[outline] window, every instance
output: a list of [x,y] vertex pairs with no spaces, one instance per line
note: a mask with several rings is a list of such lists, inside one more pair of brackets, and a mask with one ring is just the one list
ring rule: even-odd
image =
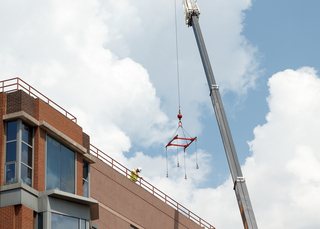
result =
[[22,133],[21,144],[21,181],[26,184],[30,186],[32,186],[32,161],[33,157],[32,156],[33,152],[32,135],[32,128],[23,123],[22,122],[21,135]]
[[47,157],[46,180],[46,190],[52,189],[56,189],[64,191],[71,193],[75,193],[75,152],[71,150],[49,136],[47,136]]
[[19,119],[14,121],[8,122],[6,124],[6,144],[5,167],[5,183],[11,183],[15,182],[20,181],[32,187],[33,158],[33,129]]
[[86,220],[73,217],[71,217],[54,213],[51,213],[51,229],[59,229],[63,228],[74,229],[88,229],[87,222]]
[[138,228],[132,225],[130,225],[130,229],[138,229]]
[[85,161],[83,161],[83,196],[85,197],[89,197],[89,163],[88,163]]

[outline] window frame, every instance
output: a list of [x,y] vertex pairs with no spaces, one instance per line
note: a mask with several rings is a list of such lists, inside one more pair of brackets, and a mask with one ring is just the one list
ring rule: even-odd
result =
[[[31,187],[33,187],[34,179],[34,130],[33,126],[30,125],[25,122],[21,119],[15,119],[17,120],[13,120],[7,121],[5,123],[5,129],[4,160],[4,184],[21,183],[26,183],[21,180],[21,176],[22,166],[23,165],[30,169],[31,169],[31,185],[25,184]],[[22,144],[25,144],[32,149],[31,152],[31,166],[27,165],[23,162],[22,161]],[[16,152],[16,157],[15,161],[13,161],[7,162],[7,144],[14,142],[15,142]],[[16,122],[17,127],[16,132],[16,138],[12,140],[7,141],[8,135],[8,123],[12,123],[10,122]],[[27,143],[22,140],[22,129],[24,125],[28,126],[31,131],[31,144]],[[7,166],[14,164],[15,168],[15,178],[14,182],[7,182]]]
[[[74,153],[74,192],[69,192],[62,190],[61,189],[61,175],[59,180],[60,182],[60,189],[58,190],[73,194],[77,195],[77,151],[73,149],[63,142],[59,140],[52,135],[50,133],[46,132],[45,147],[45,190],[50,190],[52,189],[47,189],[48,179],[48,175],[47,171],[48,167],[48,137],[59,143],[61,145],[68,149]],[[59,162],[60,170],[60,174],[61,172],[61,156]],[[61,154],[61,148],[60,150],[60,156]]]

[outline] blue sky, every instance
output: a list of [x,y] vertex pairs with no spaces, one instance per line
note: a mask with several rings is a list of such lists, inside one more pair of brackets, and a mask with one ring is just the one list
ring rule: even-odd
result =
[[[177,1],[181,107],[183,125],[190,135],[198,137],[198,157],[200,169],[195,169],[195,155],[192,146],[187,153],[187,169],[188,179],[184,180],[184,171],[175,167],[175,151],[171,151],[169,178],[165,177],[166,171],[165,146],[176,129],[178,112],[174,14],[174,4],[172,0],[158,1],[136,0],[98,0],[38,1],[26,2],[2,1],[0,5],[0,51],[0,66],[1,80],[18,76],[77,117],[79,125],[91,136],[91,143],[129,168],[142,166],[142,177],[218,228],[243,228],[233,189],[228,166],[210,99],[205,77],[193,33],[185,24],[181,4]],[[320,222],[318,215],[320,203],[319,195],[320,187],[320,144],[318,140],[320,110],[319,55],[319,1],[301,1],[199,0],[200,24],[217,83],[218,83],[239,158],[248,187],[259,228],[319,228]]]

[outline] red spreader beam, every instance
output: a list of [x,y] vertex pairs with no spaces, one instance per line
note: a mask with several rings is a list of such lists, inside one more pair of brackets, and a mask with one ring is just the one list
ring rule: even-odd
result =
[[[172,138],[166,146],[166,149],[168,146],[172,146],[183,147],[185,150],[195,139],[196,141],[197,137],[191,138],[182,138],[177,135],[176,136]],[[181,140],[190,141],[185,144],[177,144],[172,142],[176,140]]]

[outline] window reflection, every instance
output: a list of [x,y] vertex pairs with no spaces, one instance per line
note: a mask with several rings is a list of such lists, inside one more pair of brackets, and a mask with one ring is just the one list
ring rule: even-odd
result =
[[47,190],[52,189],[56,189],[64,191],[71,193],[75,193],[75,153],[61,144],[55,140],[48,136],[47,139],[47,171],[46,188]]
[[72,217],[70,217],[58,214],[52,213],[51,216],[51,229],[60,229],[64,228],[73,229],[79,229],[79,219]]
[[51,229],[60,229],[64,228],[69,229],[87,229],[86,224],[86,220],[73,217],[71,217],[54,213],[51,213]]
[[6,149],[6,162],[11,162],[16,161],[16,141],[8,143],[7,142]]
[[32,148],[23,143],[22,142],[21,149],[21,161],[27,165],[31,167],[32,167]]
[[32,186],[32,170],[23,164],[21,166],[21,182],[22,182],[30,186]]
[[7,125],[7,141],[9,141],[16,140],[17,138],[17,121],[11,121],[13,122],[8,122]]
[[27,125],[23,123],[22,126],[23,126],[22,129],[22,141],[23,141],[28,144],[31,145],[32,145],[32,128]]
[[6,168],[6,183],[10,183],[15,182],[15,164],[9,164],[11,165],[7,165]]
[[[32,187],[32,181],[33,159],[33,128],[23,123],[21,119],[17,119],[19,120],[8,122],[6,124],[6,143],[5,162],[5,166],[6,170],[5,173],[5,177],[6,183],[18,182],[22,182]],[[21,180],[16,179],[16,173],[21,175]]]

